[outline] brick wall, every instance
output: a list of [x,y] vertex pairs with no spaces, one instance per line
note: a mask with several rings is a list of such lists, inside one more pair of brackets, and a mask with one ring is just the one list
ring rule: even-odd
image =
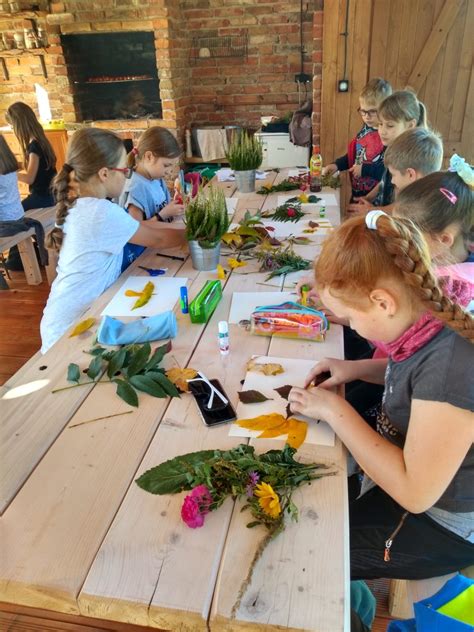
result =
[[[159,124],[177,130],[181,137],[185,126],[193,124],[239,124],[250,127],[260,127],[260,116],[292,112],[305,97],[304,87],[300,96],[293,76],[301,71],[300,50],[300,0],[52,0],[49,12],[35,14],[37,22],[46,28],[50,46],[42,51],[1,51],[9,78],[4,80],[0,66],[0,124],[4,124],[4,111],[12,101],[21,100],[36,108],[33,82],[41,84],[49,93],[53,117],[62,118],[73,127],[77,120],[60,39],[60,33],[72,33],[141,30],[154,31],[163,112],[163,120],[132,120],[95,123],[135,135],[151,124]],[[308,96],[313,96],[315,107],[313,122],[315,138],[319,136],[321,78],[322,0],[304,0],[303,5],[303,35],[304,57],[303,71],[313,77],[313,83],[308,85]],[[248,53],[246,57],[199,58],[193,61],[195,37],[248,36]],[[0,17],[0,31],[22,30],[24,15],[11,16],[3,13]],[[47,73],[44,77],[41,54]]]

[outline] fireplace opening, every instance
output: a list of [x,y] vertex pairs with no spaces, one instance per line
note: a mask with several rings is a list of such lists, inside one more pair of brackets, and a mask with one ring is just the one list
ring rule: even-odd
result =
[[62,35],[61,40],[67,65],[69,78],[72,84],[76,113],[79,121],[121,119],[130,119],[146,117],[161,118],[162,112],[154,40],[154,34],[150,32],[121,32],[119,33],[99,33]]

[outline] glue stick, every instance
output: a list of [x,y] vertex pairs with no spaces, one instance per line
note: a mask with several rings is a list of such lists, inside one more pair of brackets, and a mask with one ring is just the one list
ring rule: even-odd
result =
[[229,352],[229,332],[228,325],[227,321],[219,321],[218,326],[218,336],[219,348],[221,355],[227,355]]

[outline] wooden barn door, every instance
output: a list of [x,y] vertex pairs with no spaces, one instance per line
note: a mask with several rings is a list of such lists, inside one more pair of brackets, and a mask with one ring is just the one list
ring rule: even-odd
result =
[[361,121],[357,112],[358,94],[369,78],[381,76],[390,81],[394,89],[413,88],[426,106],[430,125],[442,135],[447,159],[455,151],[473,162],[473,100],[474,82],[472,76],[472,67],[474,20],[474,0],[353,0],[349,1],[346,75],[350,82],[350,93],[337,93],[337,81],[343,77],[344,61],[344,38],[341,34],[345,32],[347,0],[324,0],[321,144],[324,159],[326,163],[345,152],[348,141],[360,127]]

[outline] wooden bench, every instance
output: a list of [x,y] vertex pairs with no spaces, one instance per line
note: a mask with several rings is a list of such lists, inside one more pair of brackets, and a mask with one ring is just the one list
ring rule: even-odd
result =
[[[8,237],[0,237],[0,253],[8,250],[14,246],[18,247],[26,278],[28,284],[35,285],[42,283],[42,277],[35,251],[32,238],[35,233],[32,228],[27,231],[23,231]],[[40,221],[46,234],[54,227],[55,219],[55,207],[49,207],[31,210],[27,213],[28,217]],[[50,260],[46,270],[49,283],[54,279],[57,259],[54,253],[50,252]]]
[[[391,616],[396,618],[405,619],[412,618],[414,615],[413,604],[434,594],[451,578],[456,574],[452,573],[447,575],[421,580],[391,580],[390,584],[388,609]],[[459,571],[464,575],[474,579],[474,565]]]

